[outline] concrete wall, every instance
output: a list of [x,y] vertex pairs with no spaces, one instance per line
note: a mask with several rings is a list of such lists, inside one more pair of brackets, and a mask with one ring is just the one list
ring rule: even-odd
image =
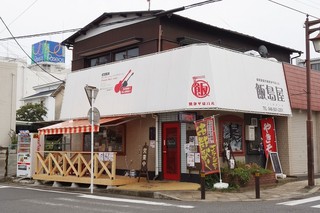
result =
[[[17,160],[16,150],[9,150],[8,160],[7,173],[7,177],[12,177],[16,176]],[[5,159],[6,161],[6,151],[4,150],[0,150],[0,179],[5,176],[5,168],[6,164]]]
[[275,122],[277,141],[277,148],[282,169],[284,174],[290,174],[290,152],[292,144],[289,140],[288,129],[288,117],[277,117],[275,118]]
[[1,81],[0,88],[1,93],[0,96],[0,121],[1,119],[0,126],[0,146],[7,147],[11,143],[9,135],[10,130],[15,130],[16,104],[16,90],[17,64],[15,63],[4,62],[0,62],[0,77]]
[[64,89],[62,89],[55,97],[55,110],[54,108],[55,113],[54,118],[55,120],[59,120],[60,119],[61,109],[63,97],[64,91]]

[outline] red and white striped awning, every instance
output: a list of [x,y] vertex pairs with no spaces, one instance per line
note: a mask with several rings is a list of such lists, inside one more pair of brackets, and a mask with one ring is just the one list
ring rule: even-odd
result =
[[[91,125],[88,119],[81,119],[79,120],[69,120],[56,124],[42,128],[38,129],[38,133],[39,135],[44,134],[42,135],[61,134],[65,134],[80,133],[91,132]],[[108,123],[111,122],[119,120],[125,118],[123,117],[110,117],[108,118],[101,118],[98,125],[94,125],[94,132],[98,132],[99,130],[100,124]]]

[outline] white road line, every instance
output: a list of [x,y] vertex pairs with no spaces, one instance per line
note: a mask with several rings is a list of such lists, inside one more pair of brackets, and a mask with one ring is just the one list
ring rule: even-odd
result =
[[80,206],[76,205],[63,204],[59,203],[47,202],[40,200],[29,199],[21,200],[21,201],[31,203],[38,205],[50,206],[61,207],[68,209],[72,208],[73,209],[77,209],[86,210],[91,213],[93,212],[97,212],[108,213],[106,212],[113,213],[125,213],[125,211],[118,211],[111,209],[110,210],[106,209],[101,209],[89,207]]
[[53,193],[63,194],[74,195],[78,195],[81,193],[73,192],[57,191],[56,191],[53,189],[44,189],[34,188],[23,186],[4,186],[4,188],[7,188],[22,189],[36,191],[44,192]]
[[317,197],[312,197],[304,199],[297,200],[284,202],[282,203],[278,203],[278,205],[282,205],[293,206],[302,204],[316,201],[320,200],[320,196],[315,196]]
[[320,208],[320,205],[315,205],[317,206],[312,206],[312,208]]
[[0,186],[0,190],[2,188],[9,188],[9,186]]
[[90,204],[98,206],[99,204],[99,206],[116,207],[126,208],[135,209],[146,209],[143,207],[131,206],[127,204],[119,204],[103,203],[95,202],[91,200],[89,201],[78,200],[70,198],[61,197],[59,198],[55,198],[55,200],[63,201],[65,202],[69,202],[85,204]]
[[161,202],[146,201],[142,200],[128,199],[116,198],[106,197],[91,195],[80,195],[79,197],[87,198],[92,199],[96,199],[109,201],[122,202],[130,203],[141,204],[150,205],[161,206],[174,207],[190,209],[195,207],[194,206],[184,205],[177,205]]

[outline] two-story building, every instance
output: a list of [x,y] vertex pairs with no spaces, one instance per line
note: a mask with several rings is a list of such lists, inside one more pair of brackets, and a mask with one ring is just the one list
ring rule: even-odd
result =
[[[198,144],[194,140],[196,133],[193,121],[214,116],[217,137],[221,153],[225,146],[231,146],[235,159],[264,165],[265,157],[263,153],[261,121],[266,118],[274,118],[276,137],[275,141],[280,158],[285,173],[289,175],[305,174],[307,169],[296,165],[297,162],[306,164],[306,154],[302,152],[294,158],[290,157],[292,148],[297,146],[292,127],[303,126],[302,120],[306,116],[303,108],[298,111],[291,111],[294,90],[287,91],[288,72],[283,71],[290,68],[291,57],[299,55],[300,51],[274,44],[250,36],[205,24],[165,11],[136,11],[130,12],[105,13],[62,42],[66,46],[73,49],[72,73],[68,75],[60,117],[68,121],[61,124],[40,129],[39,134],[64,134],[71,142],[71,151],[90,151],[90,125],[83,123],[86,118],[89,104],[83,88],[87,85],[96,86],[99,90],[95,105],[101,114],[100,128],[95,129],[94,149],[98,152],[117,151],[117,163],[116,168],[119,174],[128,169],[140,170],[142,148],[144,144],[149,145],[148,168],[151,177],[170,180],[193,181],[199,177],[199,149],[190,147]],[[298,112],[302,116],[297,125],[295,119]],[[319,171],[319,158],[315,162],[315,171]],[[258,52],[260,57],[252,56],[251,52]],[[301,137],[305,132],[305,128],[301,128]]]

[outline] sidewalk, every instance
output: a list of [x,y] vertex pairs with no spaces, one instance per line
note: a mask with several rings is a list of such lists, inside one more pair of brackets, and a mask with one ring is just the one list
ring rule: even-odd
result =
[[[308,183],[307,180],[296,179],[285,183],[279,183],[274,186],[265,187],[261,185],[260,192],[260,198],[256,200],[256,195],[255,188],[245,189],[241,189],[241,192],[230,192],[217,190],[213,191],[205,191],[205,199],[201,199],[200,185],[195,183],[167,181],[151,181],[147,182],[144,178],[139,182],[134,183],[117,187],[106,188],[104,187],[99,187],[94,189],[94,194],[101,195],[115,194],[162,199],[167,199],[187,201],[227,202],[228,201],[254,201],[277,200],[293,198],[301,198],[307,195],[320,191],[320,178],[315,178],[315,186],[311,188],[307,187]],[[28,185],[28,187],[43,188],[50,190],[75,191],[83,193],[90,193],[88,186],[72,187],[69,185],[64,185],[52,183],[40,184],[36,183],[32,180],[11,181],[11,183],[22,185]]]
[[[206,191],[205,196],[205,201],[243,201],[272,200],[289,199],[287,198],[302,197],[314,193],[320,190],[320,178],[315,179],[316,186],[311,188],[307,187],[308,184],[307,180],[300,180],[283,183],[278,184],[274,186],[266,187],[261,186],[260,191],[260,199],[256,199],[256,193],[255,188],[247,189],[240,192],[229,192],[216,190],[214,191]],[[183,182],[150,181],[149,183],[144,181],[145,182],[136,183],[106,190],[112,193],[116,193],[123,194],[156,198],[169,199],[188,201],[201,201],[201,193],[199,184]]]

